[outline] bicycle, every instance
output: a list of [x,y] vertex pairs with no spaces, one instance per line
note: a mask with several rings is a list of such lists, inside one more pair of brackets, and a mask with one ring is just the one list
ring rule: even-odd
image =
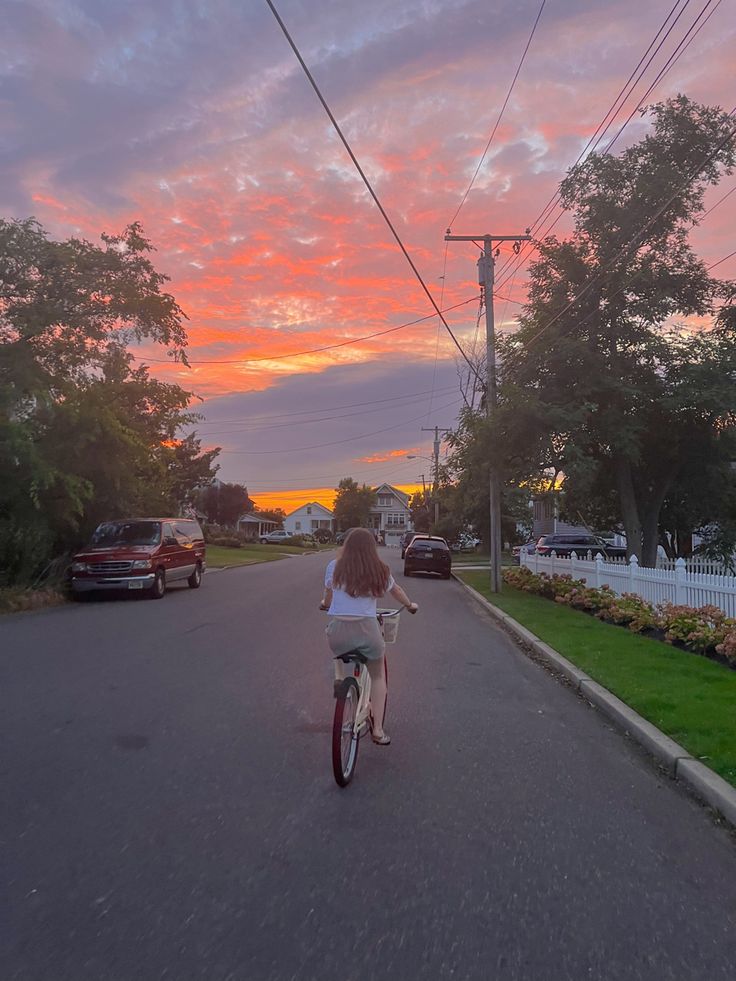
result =
[[[355,773],[360,739],[373,727],[370,702],[371,680],[366,664],[368,659],[358,651],[354,650],[334,657],[347,665],[353,664],[353,675],[342,680],[336,690],[336,700],[332,734],[332,760],[334,777],[340,787],[347,787]],[[376,616],[387,644],[395,641],[401,607],[397,610],[377,609]],[[386,660],[384,655],[384,666],[387,684],[388,676]]]

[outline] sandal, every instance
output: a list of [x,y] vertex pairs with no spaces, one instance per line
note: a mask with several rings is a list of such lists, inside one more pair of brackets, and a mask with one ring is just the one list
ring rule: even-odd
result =
[[391,742],[391,737],[384,733],[382,736],[378,737],[372,734],[372,740],[374,744],[382,746],[388,746]]

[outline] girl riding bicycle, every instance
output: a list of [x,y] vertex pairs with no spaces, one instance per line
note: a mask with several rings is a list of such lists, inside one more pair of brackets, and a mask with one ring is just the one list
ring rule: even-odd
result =
[[[325,576],[325,587],[320,608],[329,610],[331,618],[326,631],[330,647],[335,656],[354,650],[360,651],[367,659],[367,666],[371,680],[371,697],[373,720],[372,740],[379,745],[388,745],[391,740],[382,727],[387,692],[384,666],[385,644],[376,616],[376,600],[387,593],[406,607],[413,615],[418,609],[417,604],[411,602],[402,588],[395,582],[388,566],[379,557],[373,533],[369,529],[355,528],[348,533],[339,557],[328,564]],[[335,661],[337,677],[342,678],[342,666],[340,661]]]

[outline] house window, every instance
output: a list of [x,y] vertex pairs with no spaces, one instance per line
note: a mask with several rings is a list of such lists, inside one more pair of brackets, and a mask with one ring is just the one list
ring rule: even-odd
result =
[[300,529],[301,531],[301,523],[300,521],[296,521],[295,524],[295,530],[299,531]]
[[306,511],[307,515],[311,515],[312,513],[312,507],[308,505]]
[[391,506],[392,500],[390,495],[378,495],[378,507],[387,507]]

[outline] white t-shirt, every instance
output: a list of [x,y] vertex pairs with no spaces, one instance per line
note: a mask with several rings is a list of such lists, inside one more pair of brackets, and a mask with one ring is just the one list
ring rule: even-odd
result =
[[[368,596],[353,597],[343,590],[333,586],[332,578],[336,560],[332,560],[327,567],[325,575],[325,586],[333,591],[329,614],[335,616],[375,617],[377,604],[376,597]],[[395,583],[393,576],[389,575],[386,593],[394,587]]]

